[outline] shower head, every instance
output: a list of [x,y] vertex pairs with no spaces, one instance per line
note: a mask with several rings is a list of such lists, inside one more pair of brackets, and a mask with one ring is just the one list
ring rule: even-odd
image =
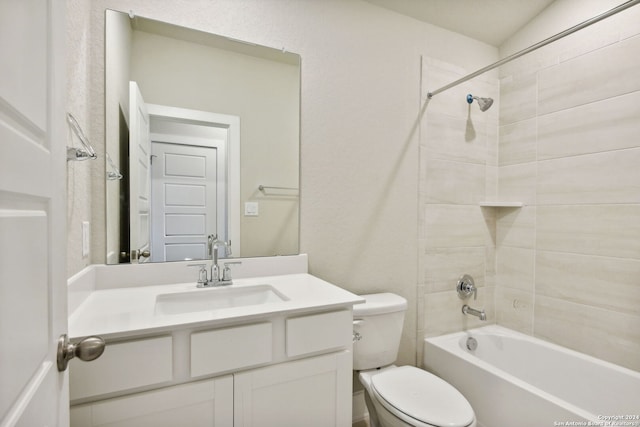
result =
[[468,93],[467,97],[467,101],[470,105],[472,103],[474,99],[476,99],[478,103],[479,107],[482,112],[484,112],[489,109],[492,105],[493,103],[493,99],[491,98],[485,98],[474,96]]

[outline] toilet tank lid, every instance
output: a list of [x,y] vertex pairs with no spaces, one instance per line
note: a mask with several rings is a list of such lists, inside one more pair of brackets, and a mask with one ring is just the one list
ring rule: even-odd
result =
[[407,300],[401,296],[391,293],[378,293],[374,294],[360,295],[365,299],[365,303],[361,304],[357,304],[353,306],[353,316],[359,316],[376,315],[404,311],[407,309]]

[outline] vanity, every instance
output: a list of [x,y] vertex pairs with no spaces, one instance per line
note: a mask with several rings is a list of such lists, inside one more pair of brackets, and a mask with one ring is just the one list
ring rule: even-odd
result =
[[107,343],[103,356],[90,363],[74,360],[70,365],[71,426],[78,426],[303,426],[351,426],[352,360],[352,305],[363,302],[361,298],[307,273],[306,255],[244,259],[236,272],[233,285],[213,288],[196,288],[195,272],[182,263],[96,267],[82,277],[70,279],[70,303],[69,334],[72,341],[91,335],[101,336]]

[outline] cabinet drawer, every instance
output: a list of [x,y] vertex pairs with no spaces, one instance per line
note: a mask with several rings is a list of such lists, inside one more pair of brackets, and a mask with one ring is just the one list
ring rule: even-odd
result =
[[72,361],[70,365],[70,399],[73,400],[170,381],[172,377],[172,340],[170,336],[161,337],[120,343],[108,344],[102,356],[91,363],[87,363],[77,360]]
[[288,357],[292,357],[325,350],[348,347],[351,345],[352,337],[352,314],[350,310],[343,310],[334,312],[311,315],[292,318],[286,320],[286,352]]
[[191,333],[191,377],[194,377],[228,371],[270,362],[272,358],[272,323],[262,323],[251,325]]

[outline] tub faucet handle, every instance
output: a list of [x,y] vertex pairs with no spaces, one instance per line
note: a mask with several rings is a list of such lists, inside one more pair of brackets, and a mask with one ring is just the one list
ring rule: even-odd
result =
[[466,299],[473,293],[475,301],[477,298],[477,289],[474,282],[473,277],[467,274],[462,275],[457,282],[457,287],[456,287],[458,295],[460,299]]

